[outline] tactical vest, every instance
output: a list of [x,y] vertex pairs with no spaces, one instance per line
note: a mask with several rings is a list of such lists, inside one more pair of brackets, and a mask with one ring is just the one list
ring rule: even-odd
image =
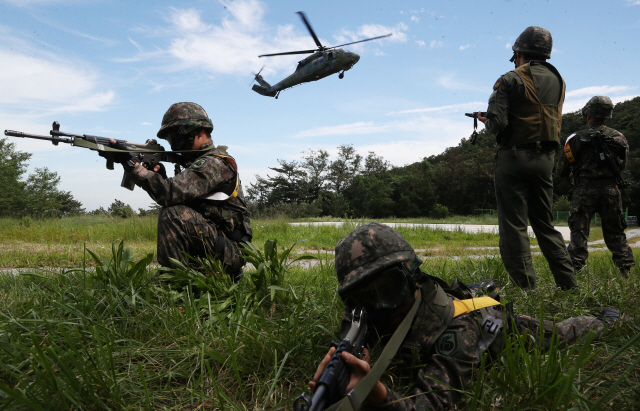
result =
[[[600,124],[587,129],[581,130],[574,133],[567,138],[564,149],[564,153],[572,169],[575,185],[588,184],[590,179],[598,179],[599,181],[591,181],[592,185],[599,186],[606,184],[614,185],[615,181],[606,181],[605,179],[614,179],[614,175],[598,158],[598,154],[595,147],[590,143],[592,131],[602,131],[606,138],[616,131]],[[617,160],[618,158],[614,152],[613,154]]]
[[[518,67],[515,71],[524,83],[525,93],[522,99],[514,107],[510,107],[507,126],[497,136],[497,140],[505,142],[507,146],[513,146],[525,143],[541,141],[553,141],[560,142],[560,138],[562,115],[562,109],[565,93],[565,83],[555,67],[548,63],[540,61],[533,61]],[[543,65],[556,75],[563,85],[557,104],[542,104],[539,99],[530,68],[530,64]]]
[[234,171],[236,177],[220,190],[206,194],[202,199],[196,201],[195,209],[199,210],[205,218],[212,221],[216,227],[224,233],[226,237],[235,241],[251,241],[252,235],[249,213],[242,191],[238,169],[235,159],[226,152],[227,146],[218,146],[208,151],[201,158],[208,156],[215,156],[219,158]]

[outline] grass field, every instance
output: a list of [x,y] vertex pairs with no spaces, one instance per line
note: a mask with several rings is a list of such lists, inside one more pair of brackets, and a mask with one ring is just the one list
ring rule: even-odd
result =
[[[277,239],[279,254],[271,257],[265,272],[248,269],[242,282],[233,285],[214,263],[205,261],[199,269],[176,270],[163,285],[149,281],[155,243],[155,221],[151,218],[123,220],[87,219],[33,221],[30,226],[14,221],[0,220],[3,267],[50,267],[19,275],[0,273],[0,405],[8,409],[107,409],[236,410],[291,409],[292,399],[305,390],[306,384],[332,340],[336,340],[343,305],[337,295],[332,250],[335,242],[355,226],[292,229],[283,221],[255,221],[255,244],[261,248],[267,239]],[[400,228],[400,232],[416,247],[431,253],[422,270],[451,282],[455,277],[469,283],[492,277],[498,285],[503,302],[514,301],[515,312],[559,320],[578,315],[597,315],[602,307],[619,307],[629,319],[618,323],[603,334],[576,345],[574,349],[542,351],[531,337],[529,343],[512,346],[497,364],[477,371],[476,384],[466,392],[465,410],[640,409],[640,342],[639,276],[636,268],[629,279],[620,278],[607,252],[592,253],[586,268],[578,276],[581,294],[557,291],[545,260],[539,256],[533,257],[540,285],[534,292],[524,292],[512,285],[499,259],[468,247],[497,246],[497,236]],[[305,237],[297,249],[321,250],[319,263],[308,269],[288,264],[282,249]],[[407,382],[386,376],[386,383],[402,392]],[[96,261],[83,245],[109,258]],[[110,242],[121,238],[130,251]],[[452,255],[464,256],[456,261],[446,257]]]
[[[86,263],[93,265],[93,261],[83,262],[85,246],[97,253],[109,252],[111,242],[122,239],[136,253],[142,255],[156,252],[156,217],[152,216],[126,219],[103,216],[84,216],[74,218],[35,220],[20,220],[0,219],[0,268],[50,268],[54,267],[77,268]],[[448,231],[436,229],[398,227],[398,231],[417,249],[423,250],[421,255],[430,257],[445,256],[473,256],[496,255],[496,250],[478,249],[486,247],[497,247],[499,238],[495,233],[474,234],[461,231]],[[291,227],[286,220],[253,220],[254,243],[261,244],[268,239],[277,239],[282,244],[290,244],[303,239],[298,248],[308,251],[332,251],[337,241],[365,220],[352,220],[338,228],[325,226],[317,227],[301,226]],[[413,219],[396,222],[431,223],[492,224],[498,222],[488,217],[461,217],[459,222],[451,218],[444,220]],[[599,226],[591,229],[590,241],[602,238],[602,231]],[[536,245],[537,241],[531,238],[531,244]],[[313,221],[327,221],[321,218]]]

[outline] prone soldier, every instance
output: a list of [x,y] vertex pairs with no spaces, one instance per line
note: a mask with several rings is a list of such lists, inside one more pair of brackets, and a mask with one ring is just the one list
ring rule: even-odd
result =
[[[368,410],[439,410],[450,409],[464,397],[461,391],[470,387],[473,370],[480,366],[482,353],[487,351],[493,359],[501,352],[506,332],[539,334],[542,326],[546,340],[555,333],[563,344],[573,344],[591,330],[597,333],[604,329],[605,324],[617,320],[620,311],[610,308],[603,309],[599,318],[586,316],[573,318],[557,323],[546,320],[541,324],[538,319],[524,315],[510,315],[498,306],[499,302],[490,297],[470,298],[460,291],[466,287],[451,288],[439,278],[423,274],[420,269],[421,261],[406,240],[392,228],[378,223],[369,223],[352,231],[337,244],[335,266],[339,284],[338,292],[345,305],[341,329],[343,339],[350,326],[352,313],[358,312],[357,307],[365,309],[369,317],[369,330],[365,342],[371,346],[392,336],[376,364],[371,368],[366,350],[363,360],[345,351],[340,355],[351,371],[351,377],[344,393],[355,410],[361,405]],[[415,386],[407,393],[395,392],[378,380],[385,369],[378,366],[388,349],[391,357],[398,355],[403,362],[395,369],[400,373],[407,373]],[[309,387],[313,390],[316,382],[336,350],[332,347],[320,364]],[[375,377],[372,381],[362,380],[370,373]]]
[[[604,125],[605,118],[612,118],[613,106],[611,99],[605,96],[593,96],[582,109],[582,114],[587,122],[588,128],[575,132],[567,138],[564,151],[565,155],[561,160],[558,171],[559,175],[570,179],[575,185],[568,223],[571,231],[571,240],[568,248],[575,270],[579,271],[585,266],[588,255],[587,242],[590,230],[590,222],[595,212],[601,216],[604,240],[613,257],[614,262],[623,276],[628,276],[630,269],[635,263],[632,251],[627,242],[624,230],[627,226],[623,212],[621,194],[619,185],[624,184],[619,175],[619,170],[623,170],[627,162],[629,150],[628,142],[622,133]],[[599,133],[603,135],[602,148],[596,143],[596,139],[600,138]],[[609,155],[614,157],[611,159],[603,158]]]

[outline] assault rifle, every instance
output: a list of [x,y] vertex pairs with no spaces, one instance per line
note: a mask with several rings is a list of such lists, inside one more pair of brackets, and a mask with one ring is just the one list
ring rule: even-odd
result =
[[333,342],[330,345],[337,348],[331,359],[325,369],[316,383],[315,390],[312,398],[306,393],[300,394],[294,401],[293,407],[294,411],[317,411],[325,409],[342,398],[351,376],[350,370],[341,357],[342,352],[348,352],[362,359],[364,352],[363,340],[367,331],[367,316],[366,311],[362,308],[358,313],[355,308],[352,313],[352,318],[351,327],[345,337],[340,344]]
[[[130,143],[125,140],[115,140],[117,143],[112,146],[109,138],[85,134],[81,135],[62,132],[60,130],[60,122],[54,121],[52,125],[52,130],[49,132],[50,136],[37,135],[11,130],[4,130],[6,136],[29,138],[50,141],[56,146],[60,143],[65,143],[97,151],[100,156],[106,158],[106,168],[110,170],[114,170],[114,162],[118,162],[124,153],[135,153],[135,157],[142,163],[146,163],[150,169],[161,162],[168,162],[176,164],[176,172],[179,172],[178,163],[180,163],[181,155],[179,152],[166,152],[164,148],[154,139],[148,139],[145,144]],[[121,186],[131,190],[136,186],[130,178],[130,173],[125,171],[122,179]]]
[[471,137],[470,142],[470,143],[475,145],[478,134],[476,130],[477,130],[477,122],[478,114],[483,117],[487,117],[487,112],[475,112],[471,113],[465,113],[465,116],[470,117],[474,119],[474,130]]
[[631,202],[625,190],[630,184],[626,183],[622,177],[620,168],[617,159],[610,150],[605,140],[605,137],[602,131],[594,131],[590,133],[590,140],[593,144],[593,146],[596,150],[596,154],[599,162],[607,168],[614,176],[617,186],[628,202]]

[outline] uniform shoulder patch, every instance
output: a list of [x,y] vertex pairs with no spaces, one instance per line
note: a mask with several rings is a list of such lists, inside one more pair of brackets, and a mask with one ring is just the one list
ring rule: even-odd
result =
[[203,158],[201,158],[196,160],[191,164],[190,168],[193,169],[198,169],[202,167],[206,162],[207,161]]
[[438,354],[446,356],[450,356],[454,354],[458,351],[459,345],[459,336],[457,330],[445,330],[438,339],[435,344],[436,350]]
[[502,81],[502,78],[499,78],[495,83],[493,87],[493,90],[497,90],[500,85]]

